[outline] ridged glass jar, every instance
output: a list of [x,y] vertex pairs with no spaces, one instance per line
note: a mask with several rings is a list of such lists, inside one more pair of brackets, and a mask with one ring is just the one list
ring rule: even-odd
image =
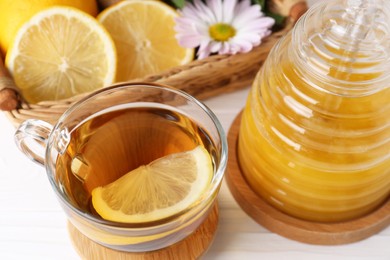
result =
[[245,178],[253,190],[270,204],[288,214],[308,221],[333,222],[354,219],[371,212],[389,198],[390,192],[390,2],[386,0],[361,1],[357,0],[322,1],[323,2],[311,8],[297,23],[291,32],[274,47],[262,69],[257,75],[248,98],[242,117],[238,146],[238,159]]

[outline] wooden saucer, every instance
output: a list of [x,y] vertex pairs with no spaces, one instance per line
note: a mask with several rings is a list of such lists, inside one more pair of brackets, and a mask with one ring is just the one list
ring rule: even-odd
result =
[[390,225],[390,198],[379,208],[373,212],[363,217],[350,221],[335,223],[322,223],[306,221],[292,217],[280,211],[269,204],[256,194],[250,187],[243,176],[237,158],[237,145],[240,121],[241,121],[241,112],[234,121],[229,131],[228,138],[229,154],[227,171],[225,177],[229,188],[233,196],[242,209],[254,220],[269,230],[288,238],[298,241],[311,244],[328,245],[335,245],[355,242],[369,237],[384,229]]
[[216,203],[206,219],[198,228],[195,232],[185,239],[167,248],[150,252],[137,253],[118,251],[105,247],[89,239],[79,231],[68,221],[68,229],[73,245],[80,256],[84,259],[110,259],[133,260],[151,260],[162,259],[166,260],[175,259],[198,259],[205,253],[213,241],[218,225],[218,207]]

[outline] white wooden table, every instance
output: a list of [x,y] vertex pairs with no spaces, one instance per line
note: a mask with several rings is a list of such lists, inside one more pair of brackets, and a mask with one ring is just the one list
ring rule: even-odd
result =
[[[66,218],[55,197],[43,168],[29,161],[15,146],[13,140],[14,129],[4,114],[0,113],[0,260],[21,259],[80,259],[71,244],[66,227]],[[376,235],[361,242],[339,246],[316,246],[304,244],[287,239],[272,233],[257,224],[243,212],[233,198],[224,182],[219,196],[220,216],[220,223],[214,242],[204,259],[236,259],[240,260],[261,259],[289,259],[310,260],[315,259],[348,260],[352,259],[363,260],[390,260],[390,227]],[[216,113],[227,131],[232,121],[244,105],[248,90],[246,89],[208,100],[206,104]]]
[[[0,260],[23,259],[80,259],[73,248],[67,232],[66,217],[59,205],[51,188],[43,168],[29,161],[15,146],[13,140],[14,129],[4,114],[0,113]],[[219,226],[214,243],[203,259],[226,259],[231,260],[270,259],[281,260],[285,259],[314,260],[330,259],[335,260],[390,260],[390,227],[375,235],[363,241],[351,244],[339,246],[316,246],[304,244],[287,239],[268,231],[256,223],[243,212],[233,198],[224,182],[219,196],[220,216]],[[211,99],[205,102],[216,114],[227,132],[235,117],[245,104],[248,89],[235,92]],[[319,0],[313,0],[308,3],[311,4]]]

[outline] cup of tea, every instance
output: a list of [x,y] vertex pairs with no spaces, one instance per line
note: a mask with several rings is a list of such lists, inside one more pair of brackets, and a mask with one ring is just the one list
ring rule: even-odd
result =
[[54,126],[40,120],[27,120],[20,125],[15,134],[16,144],[30,159],[44,166],[48,177],[54,191],[71,224],[88,238],[104,246],[118,250],[132,252],[145,252],[167,247],[185,238],[195,231],[208,215],[216,200],[227,162],[227,141],[222,126],[211,110],[198,100],[184,92],[167,86],[147,83],[125,83],[112,86],[93,93],[73,105],[62,115]]

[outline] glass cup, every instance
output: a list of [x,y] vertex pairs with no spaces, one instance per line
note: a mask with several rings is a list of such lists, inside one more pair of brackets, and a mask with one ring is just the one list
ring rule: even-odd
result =
[[[177,89],[156,84],[144,83],[120,84],[97,91],[76,103],[65,112],[54,126],[40,120],[28,120],[21,124],[15,134],[16,144],[30,159],[44,166],[53,189],[70,222],[83,234],[95,242],[113,249],[131,252],[145,252],[167,247],[189,236],[205,219],[213,207],[220,187],[227,161],[227,140],[221,124],[211,110],[193,97]],[[210,183],[197,202],[177,214],[158,220],[141,223],[122,223],[103,219],[91,209],[89,190],[108,181],[104,177],[102,183],[87,181],[94,178],[93,163],[97,164],[106,158],[119,161],[113,165],[123,165],[123,159],[117,149],[105,148],[114,143],[119,143],[118,138],[133,137],[134,132],[124,135],[115,135],[115,129],[121,128],[121,123],[115,123],[116,127],[103,130],[108,119],[126,117],[126,118],[125,126],[143,124],[144,129],[139,132],[145,133],[152,143],[152,149],[142,149],[143,145],[134,146],[138,154],[158,151],[160,145],[171,151],[188,148],[188,144],[182,144],[180,135],[184,133],[203,145],[209,153],[213,164],[213,175]],[[164,123],[181,125],[183,132],[165,131],[172,134],[170,141],[160,143],[158,134],[153,134],[156,129],[167,129]],[[153,119],[151,125],[142,123],[142,119],[132,117],[136,114],[125,111],[157,111],[158,120]],[[104,139],[103,145],[97,145],[88,150],[89,143],[93,143],[99,133]],[[79,175],[77,170],[85,166],[92,167],[87,176]],[[96,175],[100,169],[106,167],[106,163],[96,166]],[[112,172],[107,168],[102,176],[110,176]],[[156,124],[154,130],[149,132],[148,127]],[[190,129],[188,122],[192,122],[195,127]],[[130,170],[126,169],[122,175]]]

